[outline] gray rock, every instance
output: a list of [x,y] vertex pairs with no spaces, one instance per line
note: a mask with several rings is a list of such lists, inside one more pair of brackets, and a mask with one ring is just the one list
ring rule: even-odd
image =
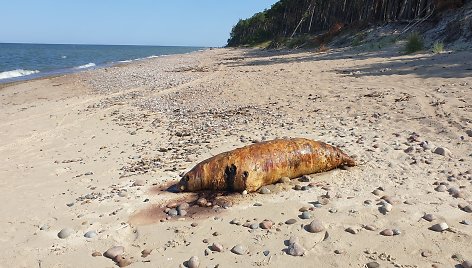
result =
[[214,251],[218,252],[222,252],[223,250],[224,249],[222,245],[218,243],[213,243],[211,247],[211,250]]
[[298,221],[297,220],[292,218],[293,219],[290,219],[286,221],[285,220],[285,224],[290,225],[294,224]]
[[384,236],[393,236],[394,234],[393,230],[391,229],[386,229],[380,232],[380,234]]
[[252,224],[250,225],[250,229],[254,229],[252,230],[257,229],[259,228],[259,224],[257,223]]
[[431,227],[430,229],[437,232],[442,232],[448,229],[449,229],[449,227],[446,223],[442,222],[443,223],[439,223],[432,226]]
[[75,231],[73,229],[69,228],[65,228],[61,230],[57,235],[59,238],[64,239],[68,237],[74,233]]
[[325,229],[322,223],[318,219],[314,219],[307,227],[306,225],[306,230],[309,232],[314,233],[318,233],[324,231]]
[[400,235],[401,234],[401,230],[397,229],[393,229],[393,234],[396,235]]
[[463,268],[472,268],[472,261],[468,260],[467,260],[463,262],[462,265]]
[[146,181],[142,179],[138,179],[131,185],[134,186],[144,186],[146,182]]
[[261,190],[260,188],[259,193],[264,194],[269,194],[272,192],[266,187],[261,187]]
[[192,256],[188,261],[187,265],[188,267],[189,268],[198,268],[200,264],[199,259],[197,256]]
[[388,213],[392,211],[393,207],[390,203],[384,203],[381,208],[382,213]]
[[310,219],[312,216],[310,212],[309,211],[305,211],[301,214],[300,218],[303,219]]
[[170,209],[167,214],[170,216],[177,216],[178,215],[178,211],[175,209]]
[[187,215],[187,211],[182,209],[181,208],[178,212],[181,217],[182,215],[182,217]]
[[463,220],[462,219],[461,224],[468,225],[472,225],[472,221],[468,220]]
[[472,137],[472,130],[466,130],[466,134],[470,137]]
[[423,220],[424,219],[430,222],[436,220],[437,217],[435,215],[431,214],[426,214],[423,216]]
[[447,187],[446,186],[441,184],[441,185],[438,186],[434,189],[438,192],[443,192],[447,191]]
[[114,259],[116,256],[121,255],[125,252],[125,250],[123,246],[115,246],[110,248],[105,252],[104,252],[103,256],[110,259]]
[[370,262],[366,264],[366,267],[369,268],[379,268],[380,266],[381,265],[377,262]]
[[437,147],[433,152],[440,155],[445,156],[450,156],[451,154],[451,153],[447,148],[441,147]]
[[93,238],[97,236],[98,235],[96,231],[89,231],[85,233],[84,236],[84,237],[89,238]]
[[247,250],[248,249],[244,246],[239,244],[237,245],[235,245],[231,250],[231,252],[238,255],[242,255],[246,254]]
[[305,249],[298,243],[300,242],[295,242],[290,244],[287,250],[287,253],[292,256],[303,256],[305,253]]
[[349,227],[344,230],[347,232],[353,234],[357,234],[358,232],[359,231],[351,227]]

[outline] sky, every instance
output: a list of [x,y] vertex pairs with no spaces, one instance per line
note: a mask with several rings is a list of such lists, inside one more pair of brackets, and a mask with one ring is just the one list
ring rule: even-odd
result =
[[229,36],[231,29],[239,19],[247,18],[258,12],[262,11],[278,1],[276,0],[131,0],[0,0],[0,43],[42,43],[65,44],[122,44],[145,45],[196,46],[224,46]]

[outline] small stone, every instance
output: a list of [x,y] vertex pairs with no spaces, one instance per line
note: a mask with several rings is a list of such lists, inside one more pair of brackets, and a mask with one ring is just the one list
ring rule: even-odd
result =
[[49,230],[50,226],[47,224],[45,224],[41,226],[40,229],[42,231]]
[[295,242],[290,244],[287,250],[287,253],[292,256],[301,256],[305,254],[305,249],[297,242]]
[[346,252],[343,250],[336,249],[335,251],[334,249],[334,253],[340,255],[338,254],[343,254]]
[[435,215],[431,214],[426,214],[423,216],[423,220],[424,219],[427,221],[431,222],[435,220],[436,220],[437,217]]
[[131,185],[134,186],[144,186],[146,182],[146,181],[142,179],[138,179]]
[[61,230],[57,235],[59,238],[64,239],[68,237],[74,233],[74,230],[70,228],[65,228]]
[[380,232],[380,234],[384,236],[393,236],[394,234],[393,230],[391,229],[386,229]]
[[243,255],[247,252],[247,248],[242,245],[238,244],[239,245],[235,245],[231,250],[232,253],[239,255]]
[[372,193],[377,196],[381,196],[383,193],[384,192],[379,189],[375,189]]
[[188,261],[188,268],[198,268],[200,264],[199,260],[197,256],[192,256]]
[[261,187],[261,189],[259,191],[260,194],[269,194],[272,192],[266,187]]
[[182,209],[178,211],[179,215],[183,217],[187,215],[187,211]]
[[270,255],[270,251],[269,250],[265,250],[264,252],[263,250],[263,255],[266,256]]
[[255,223],[254,223],[250,225],[250,229],[254,229],[252,230],[257,229],[259,228],[259,224]]
[[470,137],[472,137],[472,130],[466,130],[466,134]]
[[96,231],[89,231],[85,233],[84,236],[84,237],[89,238],[93,238],[97,236],[97,235]]
[[377,230],[377,228],[375,226],[371,225],[365,225],[364,227],[366,230],[373,231]]
[[[472,261],[468,260],[466,262],[465,260],[462,264],[462,267],[465,268],[472,268]],[[471,134],[470,136],[472,136]]]
[[201,207],[205,207],[208,201],[204,198],[199,198],[196,203]]
[[124,267],[129,266],[132,262],[130,260],[126,259],[120,255],[118,255],[114,260],[116,263],[118,267]]
[[152,250],[148,249],[145,249],[141,251],[141,257],[145,258],[151,254]]
[[451,154],[451,153],[447,148],[441,147],[437,147],[433,152],[439,155],[446,156],[450,156]]
[[257,202],[253,204],[255,205],[254,206],[260,207],[261,205],[262,207],[262,203]]
[[322,223],[318,219],[314,219],[310,224],[306,226],[306,230],[309,232],[314,233],[318,233],[324,231],[325,229]]
[[472,221],[467,220],[463,220],[459,223],[466,225],[472,225]]
[[105,253],[104,251],[103,256],[110,259],[113,259],[118,256],[123,254],[125,249],[124,248],[123,246],[116,246],[109,248]]
[[266,220],[260,223],[260,228],[265,229],[271,229],[273,225],[273,222],[268,220]]
[[298,179],[300,180],[298,181],[303,182],[310,182],[310,178],[311,179],[309,176],[305,175],[304,175]]
[[377,262],[370,262],[366,264],[366,267],[369,268],[379,268],[380,266],[381,265]]
[[438,192],[443,192],[447,191],[447,187],[446,186],[441,184],[441,185],[438,186],[434,189]]
[[178,211],[175,209],[171,209],[166,213],[170,216],[177,216],[178,215]]
[[294,224],[298,221],[297,220],[292,218],[293,219],[290,219],[286,221],[285,220],[285,224],[290,225]]
[[382,205],[381,209],[383,213],[387,213],[392,211],[393,207],[390,203],[386,203]]
[[211,247],[211,250],[214,251],[218,252],[222,252],[223,250],[224,249],[222,245],[218,243],[213,243]]
[[240,221],[236,219],[234,219],[230,221],[230,224],[240,225]]
[[422,251],[421,256],[424,257],[430,257],[432,255],[431,251],[427,250],[423,250],[425,251]]
[[302,191],[302,186],[298,184],[294,186],[294,190],[300,191],[301,189]]
[[243,190],[242,193],[242,195],[247,195],[248,193],[248,191],[247,190]]
[[472,213],[472,205],[466,205],[461,208],[464,212],[471,213]]
[[353,234],[357,234],[358,232],[359,231],[351,227],[349,227],[344,230],[347,232]]
[[301,214],[300,218],[303,219],[310,219],[312,216],[310,212],[306,211],[305,211]]
[[102,253],[101,253],[97,251],[96,251],[92,253],[92,256],[95,257],[102,256]]
[[442,222],[443,223],[439,223],[432,226],[431,227],[430,229],[437,232],[442,232],[448,229],[449,229],[449,227],[446,223]]
[[393,229],[393,234],[396,235],[400,235],[401,233],[402,232],[398,229]]
[[195,227],[198,226],[198,223],[194,222],[192,224],[191,222],[191,227]]
[[190,207],[189,203],[185,202],[177,206],[177,209],[178,211],[183,210],[188,210]]

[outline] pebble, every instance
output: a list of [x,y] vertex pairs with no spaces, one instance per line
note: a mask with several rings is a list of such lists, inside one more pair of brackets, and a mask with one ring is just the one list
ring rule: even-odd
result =
[[97,257],[102,256],[102,253],[101,253],[97,251],[93,252],[92,255],[93,257]]
[[189,203],[185,202],[177,206],[177,209],[178,211],[183,210],[188,210],[190,207]]
[[212,251],[221,252],[222,252],[224,248],[223,247],[221,244],[215,242],[215,243],[212,244],[211,249]]
[[254,229],[252,230],[257,229],[259,228],[259,224],[255,223],[254,223],[250,225],[250,229]]
[[170,216],[177,216],[178,215],[178,211],[175,209],[171,209],[166,213]]
[[197,256],[192,256],[188,261],[188,265],[187,263],[188,268],[198,268],[200,266],[200,262]]
[[437,147],[433,152],[440,155],[445,156],[450,156],[451,154],[451,153],[447,148],[441,147]]
[[242,195],[247,195],[248,193],[247,189],[246,191],[245,189],[242,193]]
[[334,249],[334,253],[337,254],[343,254],[346,252],[343,250],[336,249],[335,251]]
[[377,196],[381,196],[383,193],[384,192],[379,189],[375,189],[372,193]]
[[384,203],[381,208],[381,209],[383,213],[387,213],[392,211],[393,207],[390,203]]
[[366,264],[366,267],[369,268],[379,268],[380,266],[381,265],[377,262],[370,262]]
[[261,194],[269,194],[272,192],[266,187],[261,187],[260,191],[258,192]]
[[297,220],[292,218],[293,219],[290,219],[286,221],[285,220],[285,224],[290,225],[294,224],[298,221]]
[[178,211],[180,216],[184,217],[185,216],[187,215],[187,211],[182,209]]
[[423,250],[425,251],[422,251],[421,256],[424,257],[430,257],[432,255],[431,251],[427,250]]
[[141,251],[141,257],[145,258],[151,254],[152,250],[148,249],[145,249]]
[[118,255],[114,260],[116,263],[118,267],[125,267],[130,265],[131,264],[131,260],[130,262],[129,260],[124,258],[120,255]]
[[472,225],[472,221],[467,220],[463,220],[459,223],[466,225]]
[[116,246],[109,248],[105,253],[104,251],[103,256],[110,259],[113,259],[118,256],[123,254],[124,252],[124,247],[122,246]]
[[64,239],[68,237],[74,233],[74,230],[70,228],[65,228],[61,230],[57,235],[59,238]]
[[97,232],[95,231],[89,231],[85,233],[84,236],[84,237],[89,238],[93,238],[97,236]]
[[446,186],[441,184],[441,185],[438,186],[434,189],[438,192],[443,192],[447,191],[447,187]]
[[234,219],[230,221],[230,224],[240,225],[240,221],[236,219]]
[[472,261],[466,260],[468,261],[465,261],[462,263],[462,267],[465,268],[472,268]]
[[398,229],[393,229],[393,234],[396,235],[400,235],[401,233],[402,232]]
[[272,228],[273,224],[273,222],[268,220],[266,220],[260,223],[260,228],[264,229],[268,229]]
[[386,236],[393,236],[394,234],[393,230],[391,229],[386,229],[382,231],[381,230],[380,234]]
[[131,185],[134,186],[144,186],[146,182],[146,181],[142,179],[138,179]]
[[371,225],[365,225],[364,227],[366,230],[373,231],[377,230],[377,228],[375,226]]
[[287,253],[292,256],[301,256],[305,254],[305,250],[297,241],[293,243],[292,243],[288,246]]
[[428,213],[429,214],[425,214],[423,217],[423,219],[427,220],[427,221],[431,222],[435,220],[436,220],[437,217],[435,215]]
[[347,227],[349,228],[345,229],[346,232],[353,234],[357,234],[359,232],[357,230],[351,227]]
[[443,222],[441,223],[436,224],[431,227],[431,230],[438,232],[441,232],[446,230],[450,228],[449,227],[446,223]]
[[238,244],[239,245],[235,245],[231,250],[232,253],[239,255],[244,255],[246,253],[247,249],[247,248],[242,245]]
[[319,220],[316,219],[312,221],[306,228],[307,231],[313,233],[318,233],[324,231],[325,229],[323,225]]
[[264,252],[263,250],[263,255],[266,256],[270,255],[270,251],[269,250],[265,250]]
[[40,229],[40,230],[45,231],[45,230],[49,230],[50,226],[47,224],[45,224],[41,226]]
[[198,223],[194,222],[192,224],[191,222],[191,227],[195,227],[198,226]]
[[301,214],[300,218],[303,219],[310,219],[312,216],[310,212],[306,211],[305,211]]

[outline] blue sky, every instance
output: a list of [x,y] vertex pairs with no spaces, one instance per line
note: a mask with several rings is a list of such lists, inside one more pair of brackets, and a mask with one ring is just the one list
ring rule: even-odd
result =
[[241,18],[246,18],[271,6],[277,0],[133,0],[0,0],[0,42],[39,43],[110,44],[172,45],[193,46],[221,46],[225,45],[232,27]]

